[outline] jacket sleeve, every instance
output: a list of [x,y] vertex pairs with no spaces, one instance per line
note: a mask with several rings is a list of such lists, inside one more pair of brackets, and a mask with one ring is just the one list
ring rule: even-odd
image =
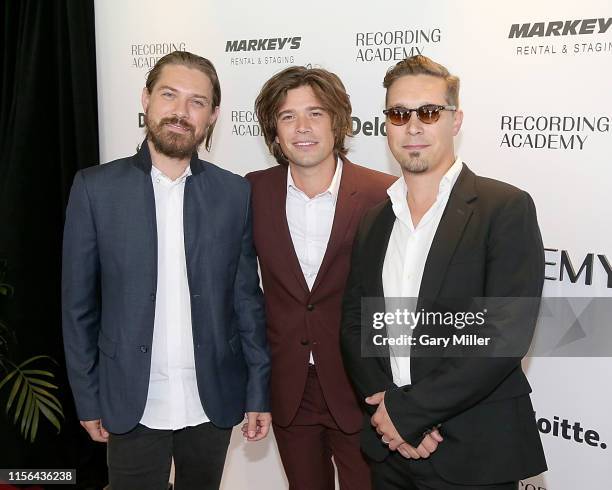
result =
[[[361,245],[362,226],[360,226],[353,243],[350,271],[343,299],[341,329],[340,336],[341,350],[346,371],[354,386],[362,400],[375,393],[387,390],[396,386],[382,367],[378,359],[374,357],[367,357],[362,355],[362,335],[366,335],[367,330],[362,325],[362,299],[365,295],[362,283],[362,273],[361,264],[362,260]],[[366,404],[365,408],[373,413],[376,408]]]
[[75,176],[66,213],[63,242],[62,277],[62,312],[63,338],[68,376],[75,401],[78,416],[80,420],[95,420],[101,417],[99,405],[98,353],[97,343],[100,326],[101,310],[99,284],[99,276],[100,270],[96,228],[90,198],[82,171]]
[[269,391],[270,359],[267,341],[263,295],[259,285],[259,280],[256,255],[253,242],[252,229],[252,215],[250,201],[250,185],[246,203],[246,210],[243,231],[240,256],[234,284],[234,309],[238,319],[238,327],[243,352],[248,368],[248,378],[246,400],[246,412],[270,412]]
[[415,384],[390,390],[385,394],[385,403],[390,417],[402,437],[413,446],[419,445],[424,431],[453,417],[477,404],[493,392],[513,370],[520,369],[521,359],[525,354],[533,336],[539,308],[544,276],[544,251],[533,201],[527,193],[521,192],[513,195],[491,222],[488,237],[484,289],[487,302],[490,297],[493,307],[487,316],[486,335],[492,337],[494,342],[514,341],[513,355],[494,354],[489,357],[457,356],[443,359],[438,366]]

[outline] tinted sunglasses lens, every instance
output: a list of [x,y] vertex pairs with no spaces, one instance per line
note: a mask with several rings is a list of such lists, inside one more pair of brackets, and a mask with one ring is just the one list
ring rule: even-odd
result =
[[420,121],[426,124],[430,124],[435,122],[439,120],[440,114],[440,110],[437,106],[425,105],[427,106],[422,106],[417,109],[417,115]]
[[392,124],[400,126],[406,124],[408,121],[411,114],[397,109],[390,109],[387,114],[388,119]]

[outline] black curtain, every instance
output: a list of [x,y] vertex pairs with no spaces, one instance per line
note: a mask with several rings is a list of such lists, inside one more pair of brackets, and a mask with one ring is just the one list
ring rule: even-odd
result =
[[[66,377],[62,344],[60,296],[61,242],[65,208],[74,174],[78,169],[99,164],[94,21],[94,0],[5,0],[0,7],[1,43],[0,104],[0,260],[4,261],[4,282],[13,286],[12,296],[0,296],[0,319],[15,335],[3,347],[11,361],[19,362],[39,354],[49,355],[57,361],[57,365],[41,360],[45,367],[53,369],[57,377],[53,381],[60,388],[54,392],[62,404],[65,417],[60,433],[41,416],[35,443],[24,440],[19,430],[4,413],[9,392],[6,385],[0,392],[0,468],[77,468],[78,488],[100,488],[105,482],[105,447],[89,441],[78,422]],[[0,380],[6,372],[0,370]]]

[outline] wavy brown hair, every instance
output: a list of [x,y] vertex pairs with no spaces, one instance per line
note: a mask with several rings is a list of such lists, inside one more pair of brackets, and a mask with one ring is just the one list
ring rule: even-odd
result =
[[345,137],[352,136],[352,122],[351,117],[352,107],[344,86],[339,77],[333,73],[320,68],[311,68],[299,66],[292,66],[281,71],[268,80],[263,86],[255,102],[255,111],[268,148],[279,164],[287,166],[288,162],[279,144],[276,143],[278,111],[285,100],[288,91],[303,86],[310,86],[320,102],[323,109],[330,115],[334,137],[334,152],[345,155],[348,151],[345,145]]
[[388,70],[384,78],[383,83],[384,88],[388,90],[389,88],[398,78],[409,75],[427,75],[442,79],[445,81],[447,87],[446,94],[447,103],[451,105],[459,106],[459,93],[460,81],[458,77],[450,74],[447,68],[425,56],[421,55],[415,55],[399,62]]
[[[221,101],[221,91],[218,76],[214,65],[207,59],[186,51],[174,51],[160,58],[148,73],[145,85],[150,95],[152,90],[160,76],[163,67],[167,65],[179,65],[198,70],[208,77],[212,86],[212,110],[219,106]],[[205,143],[206,150],[210,151],[211,145],[211,139],[216,121],[209,126],[206,134]]]

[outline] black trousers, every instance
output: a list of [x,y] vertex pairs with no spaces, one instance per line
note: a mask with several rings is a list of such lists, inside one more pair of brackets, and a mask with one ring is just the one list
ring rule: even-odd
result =
[[429,458],[416,460],[408,460],[395,451],[383,462],[371,462],[372,476],[372,486],[374,490],[518,490],[518,482],[507,482],[494,485],[482,485],[478,486],[454,484],[442,479],[435,471]]
[[231,434],[231,429],[220,429],[209,422],[175,431],[150,429],[142,425],[125,434],[110,434],[108,442],[108,453],[109,481],[111,490],[167,490],[172,458],[175,464],[175,478],[174,489],[179,490],[218,490],[222,475]]

